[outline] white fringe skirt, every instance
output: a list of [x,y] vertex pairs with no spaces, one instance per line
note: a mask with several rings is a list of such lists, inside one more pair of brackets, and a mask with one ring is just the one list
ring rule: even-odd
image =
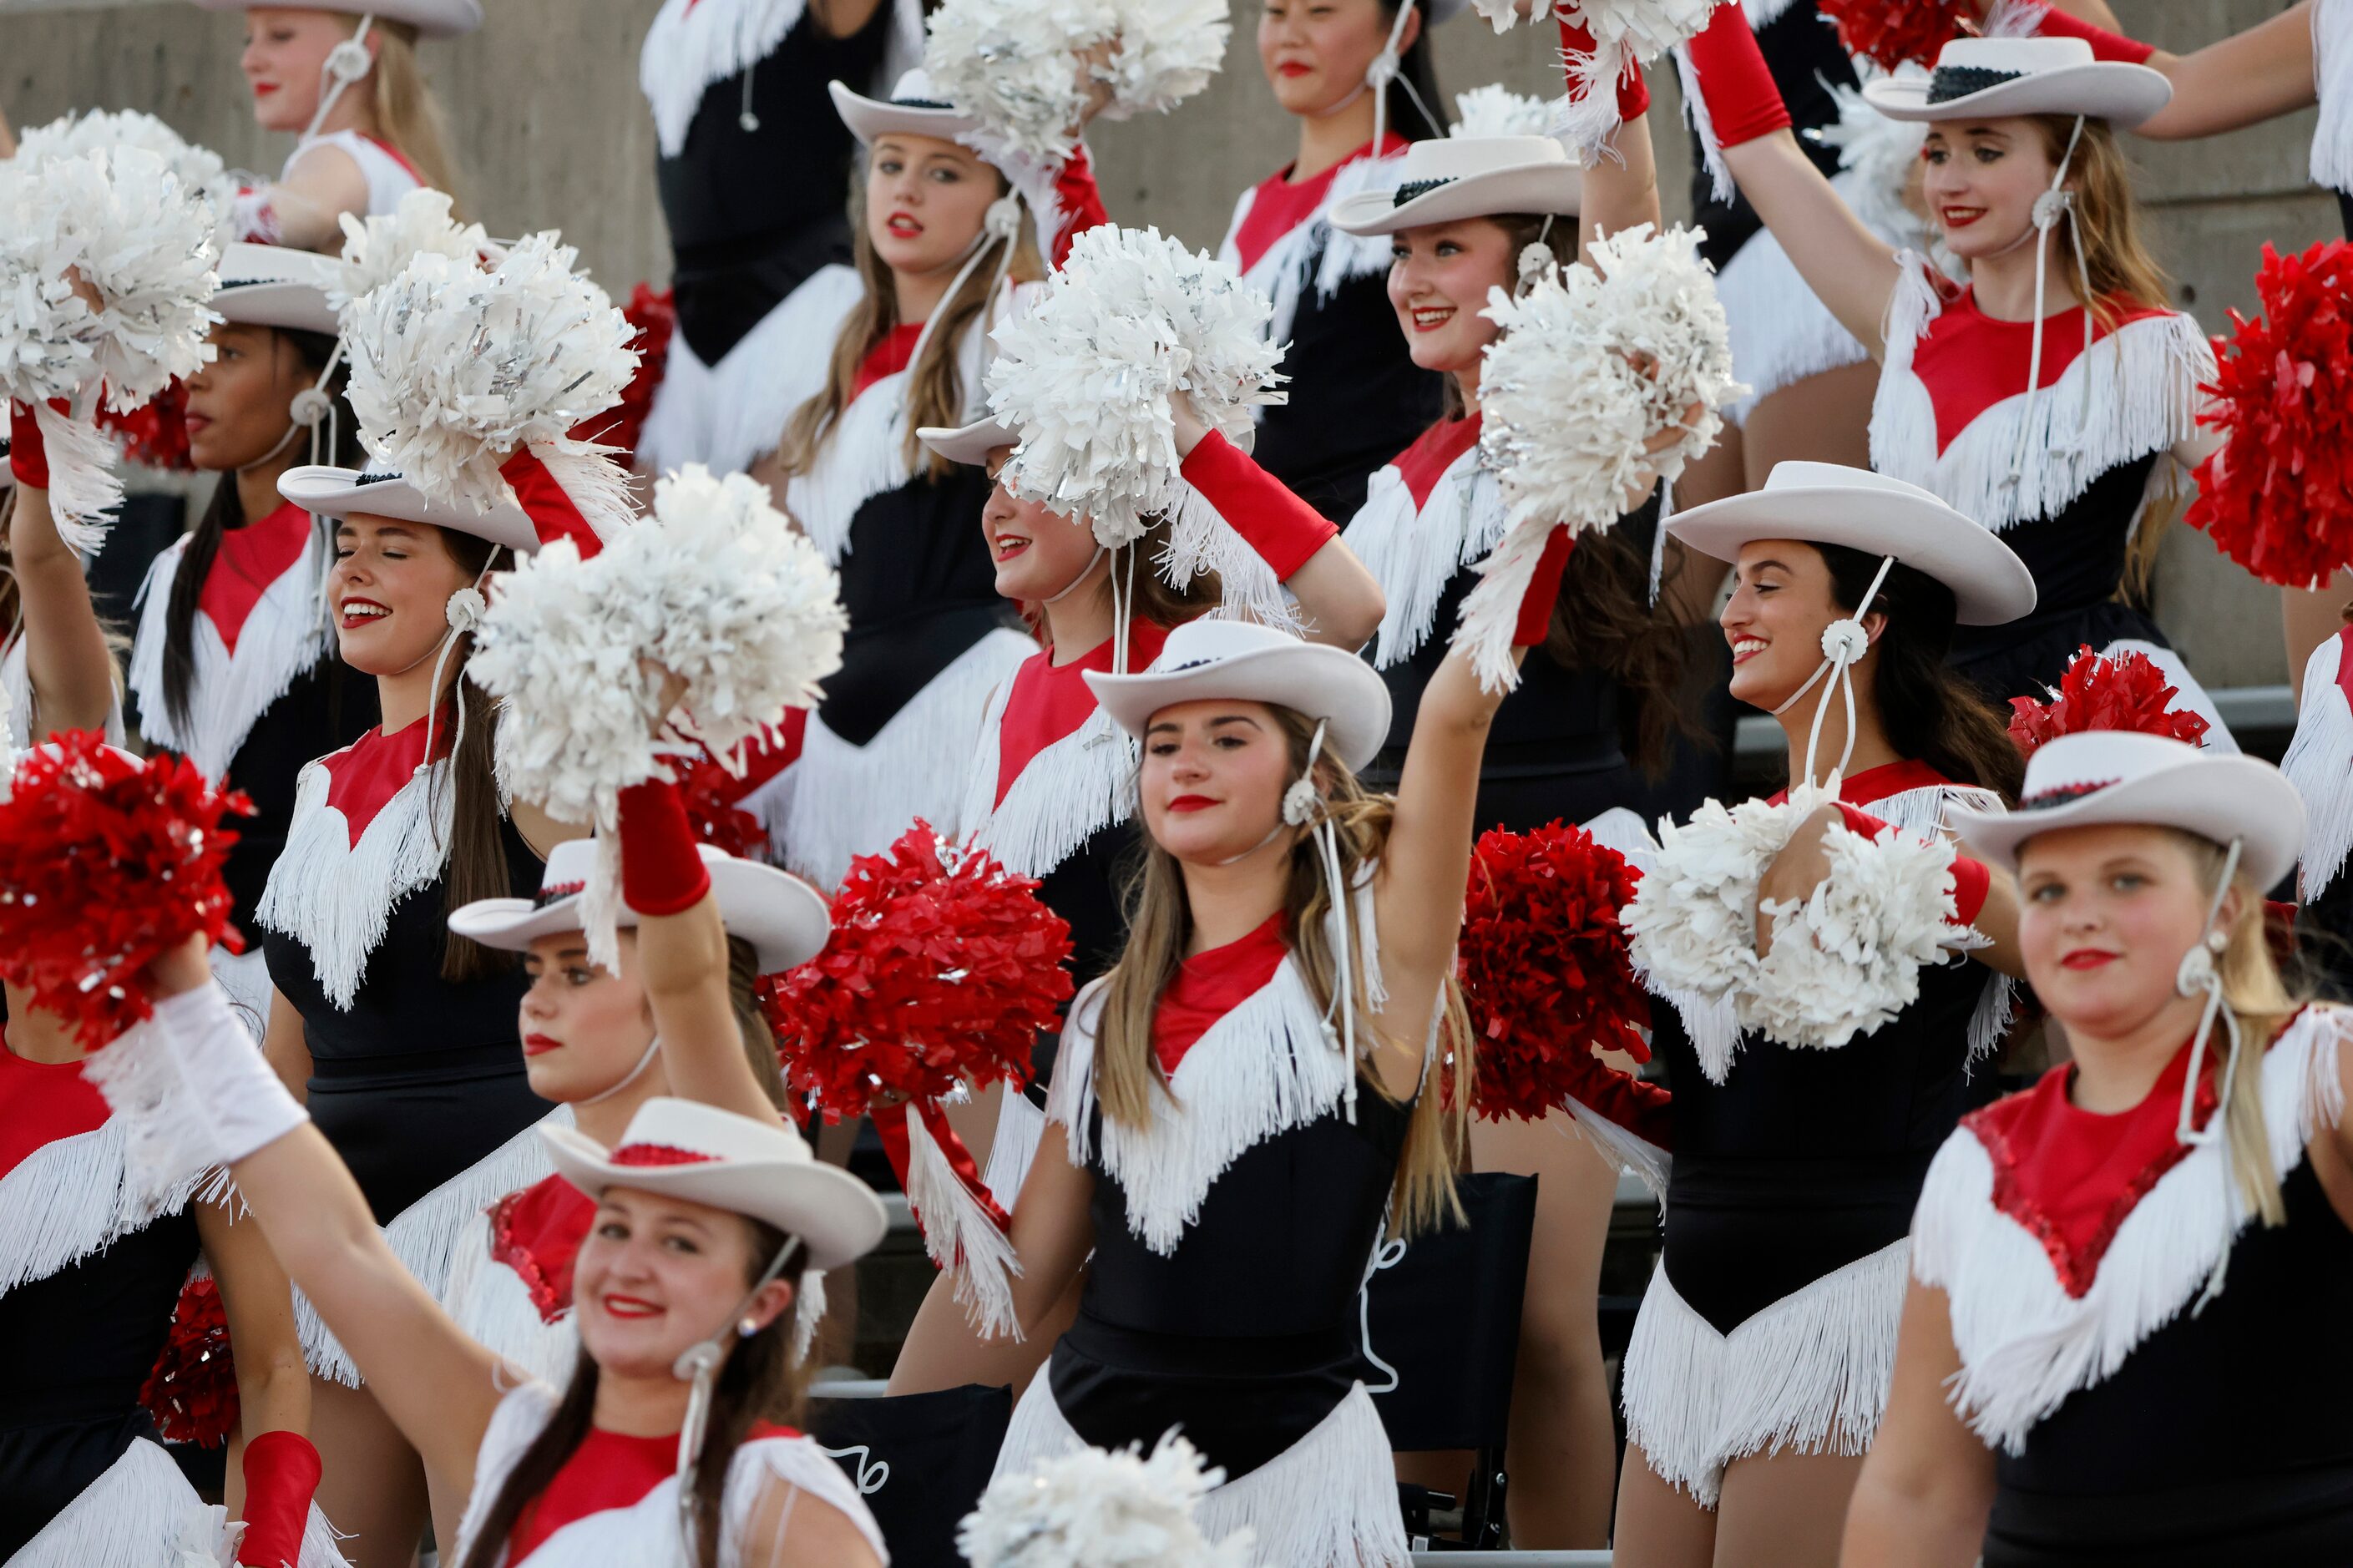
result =
[[[180,1565],[235,1562],[225,1509],[204,1503],[162,1446],[143,1438],[132,1441],[115,1463],[83,1490],[9,1560],[6,1568],[176,1568]],[[309,1513],[298,1568],[345,1568],[335,1533],[314,1504]]]

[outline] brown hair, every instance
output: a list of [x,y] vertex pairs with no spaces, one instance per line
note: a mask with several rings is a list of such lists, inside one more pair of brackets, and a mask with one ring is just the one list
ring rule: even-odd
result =
[[[859,370],[868,354],[899,326],[893,272],[873,248],[865,223],[865,177],[852,182],[849,207],[855,265],[864,286],[861,299],[848,314],[834,343],[825,388],[797,409],[787,420],[776,452],[779,468],[786,477],[807,472],[815,464],[836,419],[849,405]],[[923,360],[910,368],[904,451],[911,468],[937,479],[954,467],[949,460],[923,448],[913,432],[922,426],[956,426],[965,423],[959,351],[966,327],[987,307],[1002,240],[989,239],[957,292],[936,306]],[[1007,275],[1014,281],[1033,281],[1043,276],[1025,202]],[[1001,197],[1011,189],[1004,174],[987,164]]]
[[731,935],[725,940],[729,960],[728,977],[729,1002],[748,1060],[765,1095],[780,1112],[787,1109],[788,1093],[781,1072],[777,1039],[758,999],[757,987],[760,973],[755,951],[749,940]]
[[[1151,1047],[1153,1023],[1160,999],[1176,972],[1191,936],[1191,915],[1178,862],[1146,834],[1141,864],[1128,889],[1128,942],[1101,995],[1093,1087],[1105,1119],[1129,1128],[1149,1124],[1154,1094],[1174,1095]],[[1435,1087],[1427,1085],[1414,1104],[1391,1197],[1397,1231],[1409,1236],[1461,1215],[1454,1186],[1457,1151],[1467,1147],[1469,1094],[1450,1109]],[[1318,1004],[1329,1004],[1339,980],[1339,956],[1332,951],[1324,922],[1331,898],[1313,838],[1302,831],[1293,847],[1285,869],[1282,936]],[[1353,886],[1359,868],[1379,858],[1393,823],[1394,796],[1366,795],[1352,771],[1327,752],[1319,755],[1315,768],[1328,814],[1337,826],[1344,879]],[[1445,983],[1443,1024],[1430,1050],[1452,1057],[1458,1081],[1467,1081],[1473,1068],[1472,1037],[1455,982]],[[1286,741],[1293,777],[1305,769],[1314,722],[1293,709],[1269,707]],[[1380,1027],[1361,984],[1360,953],[1351,952],[1347,966],[1357,1017],[1368,1033]],[[1385,1102],[1397,1103],[1377,1073],[1360,1062],[1358,1075]],[[1350,921],[1349,942],[1360,944],[1363,933]]]
[[406,158],[427,185],[451,195],[453,216],[461,217],[456,183],[456,171],[446,150],[448,142],[445,114],[421,72],[415,49],[418,34],[415,26],[378,18],[372,28],[378,44],[374,68],[368,79],[377,134]]
[[[734,1454],[759,1420],[797,1424],[805,1397],[810,1368],[792,1354],[795,1311],[788,1308],[759,1332],[733,1343],[716,1380],[693,1499],[696,1538],[693,1568],[714,1568],[723,1558],[720,1535],[725,1485]],[[547,1423],[517,1458],[484,1514],[480,1528],[459,1568],[496,1568],[525,1509],[537,1500],[580,1447],[590,1430],[601,1369],[583,1347],[564,1395]],[[806,1282],[806,1248],[801,1242],[751,1216],[739,1216],[752,1237],[744,1278],[747,1289],[788,1243],[792,1249],[777,1277],[793,1284],[796,1302]]]
[[[503,840],[504,804],[493,764],[497,703],[486,690],[463,677],[473,646],[472,634],[461,634],[452,651],[450,700],[462,709],[462,730],[444,778],[452,793],[450,837],[445,861],[445,909],[452,913],[471,901],[515,896]],[[517,955],[487,947],[451,931],[445,935],[441,978],[449,984],[466,984],[507,973],[517,965]],[[461,530],[439,529],[448,552],[470,581],[479,581],[501,547]]]

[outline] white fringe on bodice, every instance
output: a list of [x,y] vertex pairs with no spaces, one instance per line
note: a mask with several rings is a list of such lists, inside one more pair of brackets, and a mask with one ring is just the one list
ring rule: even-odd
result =
[[0,1295],[52,1275],[106,1248],[195,1200],[215,1173],[177,1175],[160,1188],[135,1177],[130,1166],[130,1121],[116,1114],[94,1130],[50,1141],[21,1160],[0,1179]]
[[1374,642],[1374,665],[1384,669],[1410,658],[1430,638],[1444,593],[1461,572],[1490,555],[1504,538],[1508,519],[1495,473],[1484,465],[1476,444],[1454,458],[1419,509],[1400,470],[1394,463],[1376,471],[1368,484],[1366,501],[1348,524],[1342,538],[1382,587],[1388,604]]
[[2313,900],[2335,882],[2353,848],[2353,710],[2337,677],[2349,629],[2324,641],[2314,650],[2306,667],[2296,728],[2280,768],[2303,798],[2306,826],[2299,867],[2299,889],[2302,900]]
[[1055,869],[1099,832],[1134,816],[1137,808],[1135,744],[1103,708],[1097,706],[1079,727],[1031,756],[998,802],[1002,721],[1013,682],[1009,677],[991,694],[974,752],[959,820],[976,846],[987,849],[1016,874],[1039,879]]
[[671,337],[664,374],[638,445],[638,464],[651,473],[665,473],[690,462],[702,462],[717,473],[744,471],[779,445],[787,422],[801,405],[824,390],[831,345],[849,312],[863,296],[863,284],[853,268],[830,263],[811,274],[713,364],[704,364],[682,333]]
[[1328,301],[1345,282],[1386,272],[1392,259],[1392,238],[1388,235],[1354,237],[1333,228],[1329,216],[1337,205],[1355,194],[1395,190],[1403,166],[1402,152],[1383,156],[1361,158],[1338,169],[1315,211],[1271,244],[1248,269],[1242,269],[1235,237],[1257,198],[1258,187],[1248,188],[1238,200],[1226,237],[1219,250],[1219,259],[1240,271],[1244,282],[1266,295],[1273,306],[1266,333],[1270,342],[1289,342],[1301,300],[1312,290],[1319,301]]
[[577,1363],[579,1342],[575,1321],[568,1303],[553,1322],[544,1318],[521,1274],[491,1253],[491,1216],[486,1207],[465,1225],[453,1245],[446,1283],[440,1294],[441,1304],[470,1336],[526,1375],[559,1389],[567,1385]]

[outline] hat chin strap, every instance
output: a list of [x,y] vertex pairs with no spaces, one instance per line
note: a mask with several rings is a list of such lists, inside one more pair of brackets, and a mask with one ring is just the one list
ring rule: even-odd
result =
[[[1828,674],[1843,700],[1845,721],[1844,740],[1839,760],[1823,786],[1835,795],[1854,746],[1856,712],[1851,669],[1870,649],[1869,635],[1861,622],[1878,595],[1895,560],[1891,556],[1883,557],[1860,605],[1851,616],[1833,621],[1823,630],[1820,646],[1825,659],[1790,696],[1770,711],[1777,718],[1789,710]],[[1817,751],[1831,693],[1827,689],[1818,701],[1810,728],[1804,760],[1803,785],[1813,785]]]
[[605,1102],[626,1090],[644,1074],[659,1054],[663,1043],[657,1034],[650,1041],[637,1062],[625,1076],[603,1091],[575,1102],[578,1106],[592,1106]]
[[[494,545],[472,584],[451,595],[445,606],[445,618],[448,626],[431,656],[435,660],[428,700],[424,759],[417,769],[421,773],[433,763],[433,736],[440,693],[440,677],[447,659],[457,640],[478,627],[487,605],[480,589],[503,547]],[[457,702],[458,717],[452,752],[463,741],[465,723],[465,705],[461,699]],[[424,655],[396,674],[405,674],[424,661]]]
[[[2228,1111],[2242,1053],[2242,1033],[2234,1012],[2227,1007],[2216,960],[2228,947],[2228,936],[2214,925],[2242,860],[2243,840],[2235,837],[2229,844],[2218,882],[2206,913],[2206,930],[2200,942],[2186,952],[2178,966],[2175,989],[2184,998],[2204,994],[2205,1002],[2190,1049],[2178,1114],[2176,1134],[2178,1142],[2193,1148],[2228,1141]],[[2229,1046],[2215,1114],[2203,1129],[2194,1126],[2195,1105],[2208,1043],[2218,1016],[2223,1024]],[[2227,1270],[2230,1247],[2227,1238],[2193,1311],[2193,1316],[2221,1292]]]
[[1409,79],[1401,77],[1401,37],[1408,17],[1414,12],[1418,0],[1402,0],[1382,48],[1369,63],[1360,82],[1340,100],[1307,117],[1320,120],[1331,118],[1345,110],[1368,89],[1376,93],[1372,145],[1375,157],[1379,155],[1387,136],[1387,88],[1393,82],[1401,82],[1415,105],[1432,124],[1438,123]]
[[[694,1525],[694,1486],[701,1461],[716,1377],[725,1359],[729,1323],[725,1322],[712,1334],[682,1352],[672,1363],[673,1377],[691,1384],[687,1414],[680,1433],[677,1462],[679,1523],[690,1561],[693,1561],[697,1544]],[[799,1239],[789,1236],[731,1315],[734,1339],[748,1340],[760,1331],[748,1313],[754,1300],[767,1284],[776,1279]]]
[[306,143],[314,139],[347,86],[367,78],[375,62],[365,45],[375,19],[373,12],[364,12],[353,36],[336,44],[329,52],[322,67],[323,90],[321,101],[300,140]]
[[[1009,194],[996,198],[987,209],[982,227],[958,258],[962,266],[921,329],[908,362],[911,367],[919,364],[936,325],[995,241],[1003,241],[987,299],[992,304],[1002,286],[1017,245],[1022,210],[1018,195]],[[992,341],[984,324],[982,370],[986,373]],[[944,263],[923,275],[930,276],[954,263]]]
[[[2048,189],[2035,199],[2032,210],[2035,264],[2033,313],[2028,384],[2018,445],[2003,485],[2013,489],[2020,485],[2031,438],[2043,348],[2047,247],[2051,230],[2073,212],[2074,193],[2063,188],[2087,118],[2078,113],[2066,147]],[[2084,351],[2090,350],[2092,300],[2080,222],[2070,221],[2069,228],[2078,268],[2080,301],[2086,313]],[[2090,376],[2084,377],[2083,405],[2078,419],[2079,438],[2089,414]],[[1998,254],[2007,254],[2025,242],[2024,234]]]

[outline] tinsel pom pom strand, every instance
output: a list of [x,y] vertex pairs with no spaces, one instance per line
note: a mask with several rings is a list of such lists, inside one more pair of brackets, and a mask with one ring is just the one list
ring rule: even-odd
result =
[[454,263],[478,265],[496,253],[480,224],[459,224],[454,219],[451,196],[426,186],[404,194],[391,213],[363,216],[350,213],[342,214],[343,278],[341,288],[328,289],[327,303],[341,315],[355,300],[396,280],[418,254],[441,255]]
[[935,89],[958,110],[974,117],[1013,153],[1042,160],[1067,160],[1076,148],[1076,130],[1096,83],[1109,87],[1108,118],[1166,110],[1202,89],[1222,63],[1231,28],[1225,0],[946,0],[929,19],[923,66]]
[[1042,1461],[1028,1472],[998,1476],[958,1529],[957,1548],[973,1568],[1246,1568],[1252,1561],[1250,1532],[1244,1530],[1214,1543],[1202,1536],[1194,1509],[1224,1478],[1222,1470],[1208,1468],[1191,1445],[1172,1431],[1161,1438],[1148,1458],[1141,1457],[1139,1444],[1116,1453],[1088,1447]]

